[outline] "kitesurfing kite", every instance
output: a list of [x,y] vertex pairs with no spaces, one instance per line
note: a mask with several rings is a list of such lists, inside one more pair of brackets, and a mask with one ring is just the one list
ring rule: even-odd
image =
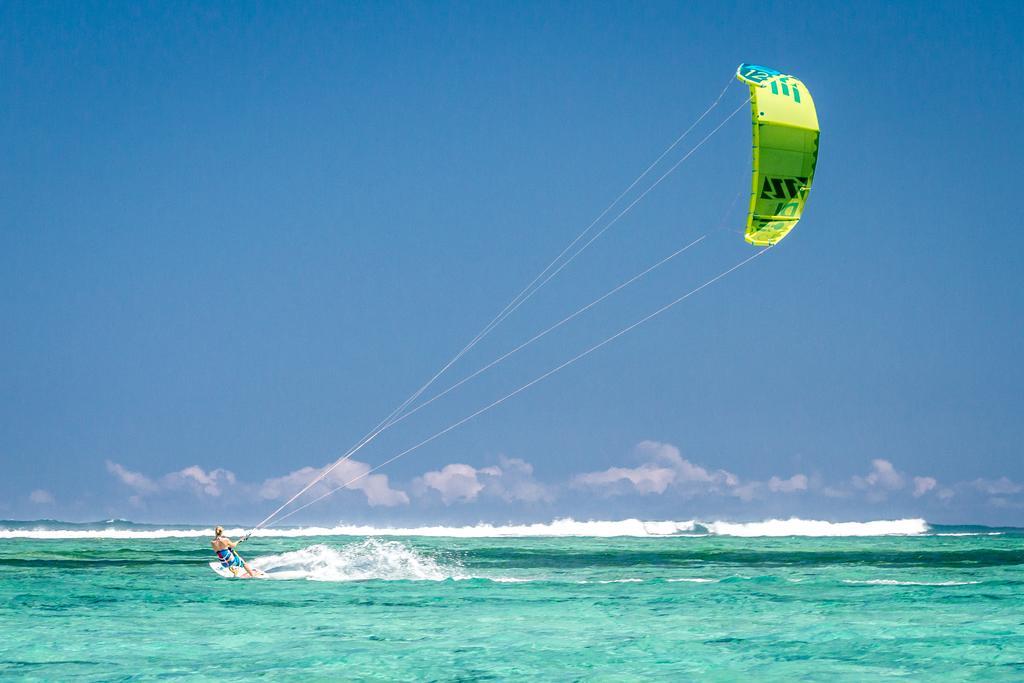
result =
[[814,103],[805,85],[795,77],[767,67],[751,64],[741,64],[736,73],[736,78],[750,86],[753,130],[753,168],[752,191],[745,234],[746,241],[757,246],[770,246],[776,244],[790,232],[801,217],[812,183],[818,154],[819,126]]

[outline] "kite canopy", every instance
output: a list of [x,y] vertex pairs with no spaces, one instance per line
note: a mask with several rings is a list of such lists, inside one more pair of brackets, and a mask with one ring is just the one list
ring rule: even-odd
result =
[[757,246],[770,246],[780,241],[791,231],[801,217],[812,183],[818,154],[819,126],[814,103],[805,85],[793,76],[759,65],[741,64],[736,73],[737,79],[749,85],[751,93],[753,132],[753,178],[751,199],[745,234],[746,241]]

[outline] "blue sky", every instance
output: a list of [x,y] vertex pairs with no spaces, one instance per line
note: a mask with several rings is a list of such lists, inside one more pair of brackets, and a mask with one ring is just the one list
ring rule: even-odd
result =
[[[1016,242],[1022,96],[1014,75],[1023,67],[1020,3],[756,3],[175,4],[5,3],[0,9],[0,139],[4,161],[0,166],[0,517],[256,522],[314,468],[333,460],[437,369],[712,102],[742,60],[766,64],[798,75],[814,94],[823,131],[818,173],[805,219],[781,246],[606,348],[302,514],[296,521],[539,521],[557,516],[757,519],[793,515],[841,520],[919,515],[936,522],[1024,523],[1024,421],[1020,420],[1024,256]],[[651,194],[452,370],[452,382],[702,234],[708,238],[649,277],[377,439],[355,458],[372,466],[476,410],[753,253],[739,236],[749,179],[749,117],[742,110]],[[721,122],[747,95],[737,82],[696,135]]]

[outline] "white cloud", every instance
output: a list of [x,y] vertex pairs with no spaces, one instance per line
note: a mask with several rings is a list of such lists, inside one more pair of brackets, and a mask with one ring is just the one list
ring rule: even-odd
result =
[[432,488],[441,495],[441,499],[446,505],[459,502],[465,503],[476,500],[477,495],[483,490],[483,486],[476,474],[476,468],[462,463],[454,463],[443,467],[439,471],[427,472],[423,474],[423,482],[428,488]]
[[955,495],[954,489],[947,487],[941,487],[937,479],[930,476],[912,476],[900,471],[888,460],[879,458],[871,460],[871,469],[865,476],[853,476],[850,480],[851,487],[840,486],[822,488],[822,494],[831,497],[850,497],[861,491],[869,502],[880,502],[886,500],[891,493],[907,490],[916,499],[930,494],[945,502]]
[[438,491],[441,495],[442,501],[446,504],[457,502],[467,502],[475,500],[485,486],[479,481],[477,469],[469,465],[460,463],[447,464],[440,471],[430,471],[422,474],[422,480],[426,487]]
[[708,469],[683,457],[678,447],[668,443],[647,440],[638,444],[635,449],[635,455],[647,461],[636,467],[612,467],[605,470],[579,474],[572,479],[572,486],[601,489],[606,495],[642,494],[662,494],[671,489],[690,495],[712,494],[734,496],[744,501],[749,501],[769,494],[790,494],[808,490],[810,486],[809,478],[805,474],[799,473],[785,479],[773,475],[767,482],[755,481],[742,482],[738,476],[724,469]]
[[225,487],[236,485],[236,478],[233,472],[220,468],[206,472],[196,464],[176,472],[166,475],[162,480],[163,485],[170,489],[185,488],[214,497],[220,496]]
[[524,460],[517,458],[512,458],[501,455],[499,459],[499,467],[484,468],[485,494],[499,497],[508,502],[517,501],[527,502],[548,501],[553,499],[554,495],[551,489],[535,479],[533,475],[533,466]]
[[739,498],[745,502],[749,502],[758,497],[764,486],[759,482],[753,481],[733,488],[732,487],[731,494]]
[[426,472],[417,481],[417,486],[437,491],[445,504],[463,503],[477,500],[481,495],[497,497],[508,502],[520,501],[533,502],[552,499],[553,495],[550,488],[534,480],[532,465],[522,459],[499,456],[499,465],[479,468],[463,463],[448,464],[440,470]]
[[[146,497],[185,491],[199,497],[218,498],[230,493],[243,496],[247,500],[256,497],[262,499],[282,499],[290,496],[301,489],[319,473],[319,469],[305,467],[280,477],[270,478],[260,484],[242,483],[232,471],[222,468],[206,470],[196,464],[154,479],[128,469],[118,463],[107,461],[106,468],[111,474],[134,491],[128,502],[139,507]],[[350,459],[338,466],[321,482],[311,489],[310,493],[319,495],[336,488],[343,487],[362,492],[371,506],[391,506],[409,503],[409,497],[405,492],[391,488],[386,475],[369,473],[370,465]]]
[[763,498],[766,492],[776,494],[791,494],[809,490],[809,480],[806,475],[799,473],[785,479],[773,475],[767,482],[751,481],[743,484],[735,483],[728,492],[744,501],[749,502],[757,498]]
[[[739,487],[739,479],[733,474],[724,470],[709,470],[684,458],[677,447],[668,443],[652,441],[643,441],[636,446],[635,455],[649,460],[636,467],[612,467],[605,470],[579,474],[572,479],[572,484],[577,487],[599,488],[609,495],[618,495],[630,493],[649,494],[661,494],[671,487],[678,488],[690,493],[713,492]],[[735,492],[741,497],[747,495],[746,489]]]
[[[387,507],[408,504],[410,499],[405,492],[390,487],[388,476],[381,474],[367,474],[371,468],[369,464],[354,460],[347,460],[339,465],[320,482],[310,489],[309,496],[321,495],[330,490],[342,487],[363,492],[370,507],[382,506]],[[259,496],[265,499],[285,499],[291,497],[314,479],[321,470],[307,466],[282,476],[265,480],[259,487]]]
[[787,479],[782,479],[776,476],[772,476],[767,483],[768,489],[773,492],[782,493],[791,493],[801,491],[806,491],[808,488],[808,477],[803,474],[796,474]]
[[647,440],[637,444],[636,451],[642,455],[646,454],[655,461],[659,461],[668,465],[675,471],[679,482],[718,483],[735,486],[739,483],[736,476],[729,472],[721,469],[712,472],[682,457],[679,448],[671,444]]
[[938,483],[936,479],[932,477],[915,476],[913,479],[914,487],[912,495],[916,498],[922,496],[936,488]]
[[879,488],[887,490],[897,490],[903,488],[905,483],[904,476],[896,470],[890,461],[879,458],[871,460],[872,470],[864,477],[854,477],[854,484],[860,488]]
[[29,499],[32,503],[39,504],[51,504],[55,502],[53,494],[46,490],[40,489],[34,489],[29,495]]
[[120,464],[107,460],[106,465],[107,471],[136,492],[132,497],[131,502],[136,505],[140,504],[143,496],[169,491],[185,489],[196,493],[215,497],[221,495],[226,487],[236,485],[236,478],[233,472],[219,468],[207,471],[196,465],[187,467],[179,471],[167,474],[157,480],[152,479],[140,473],[129,470]]
[[1004,476],[997,479],[989,479],[979,478],[970,483],[980,491],[992,495],[1003,495],[1019,493],[1024,489],[1024,485],[1019,484]]
[[886,499],[889,493],[902,489],[905,485],[905,478],[903,474],[897,471],[890,461],[880,458],[871,460],[872,470],[865,476],[854,476],[851,480],[854,487],[866,492],[867,500],[874,502],[880,502]]
[[118,463],[106,460],[106,469],[123,483],[141,493],[152,493],[158,490],[158,485],[147,477],[137,472],[130,471]]
[[605,470],[580,474],[573,478],[573,483],[579,486],[601,488],[608,488],[610,494],[631,492],[629,488],[624,488],[616,485],[628,482],[633,492],[644,494],[661,494],[676,480],[676,474],[674,470],[647,463],[635,468],[612,467]]

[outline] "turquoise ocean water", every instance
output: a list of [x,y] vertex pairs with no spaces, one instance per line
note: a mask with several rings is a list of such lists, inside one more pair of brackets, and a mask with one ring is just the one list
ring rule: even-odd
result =
[[146,680],[181,677],[208,680],[699,680],[1024,680],[1024,529],[928,526],[916,519],[875,527],[782,522],[753,525],[602,523],[573,531],[600,535],[550,536],[558,527],[493,530],[400,530],[304,529],[249,540],[241,553],[275,580],[246,581],[220,578],[210,569],[207,530],[194,527],[146,526],[120,521],[92,525],[0,522],[0,680]]

